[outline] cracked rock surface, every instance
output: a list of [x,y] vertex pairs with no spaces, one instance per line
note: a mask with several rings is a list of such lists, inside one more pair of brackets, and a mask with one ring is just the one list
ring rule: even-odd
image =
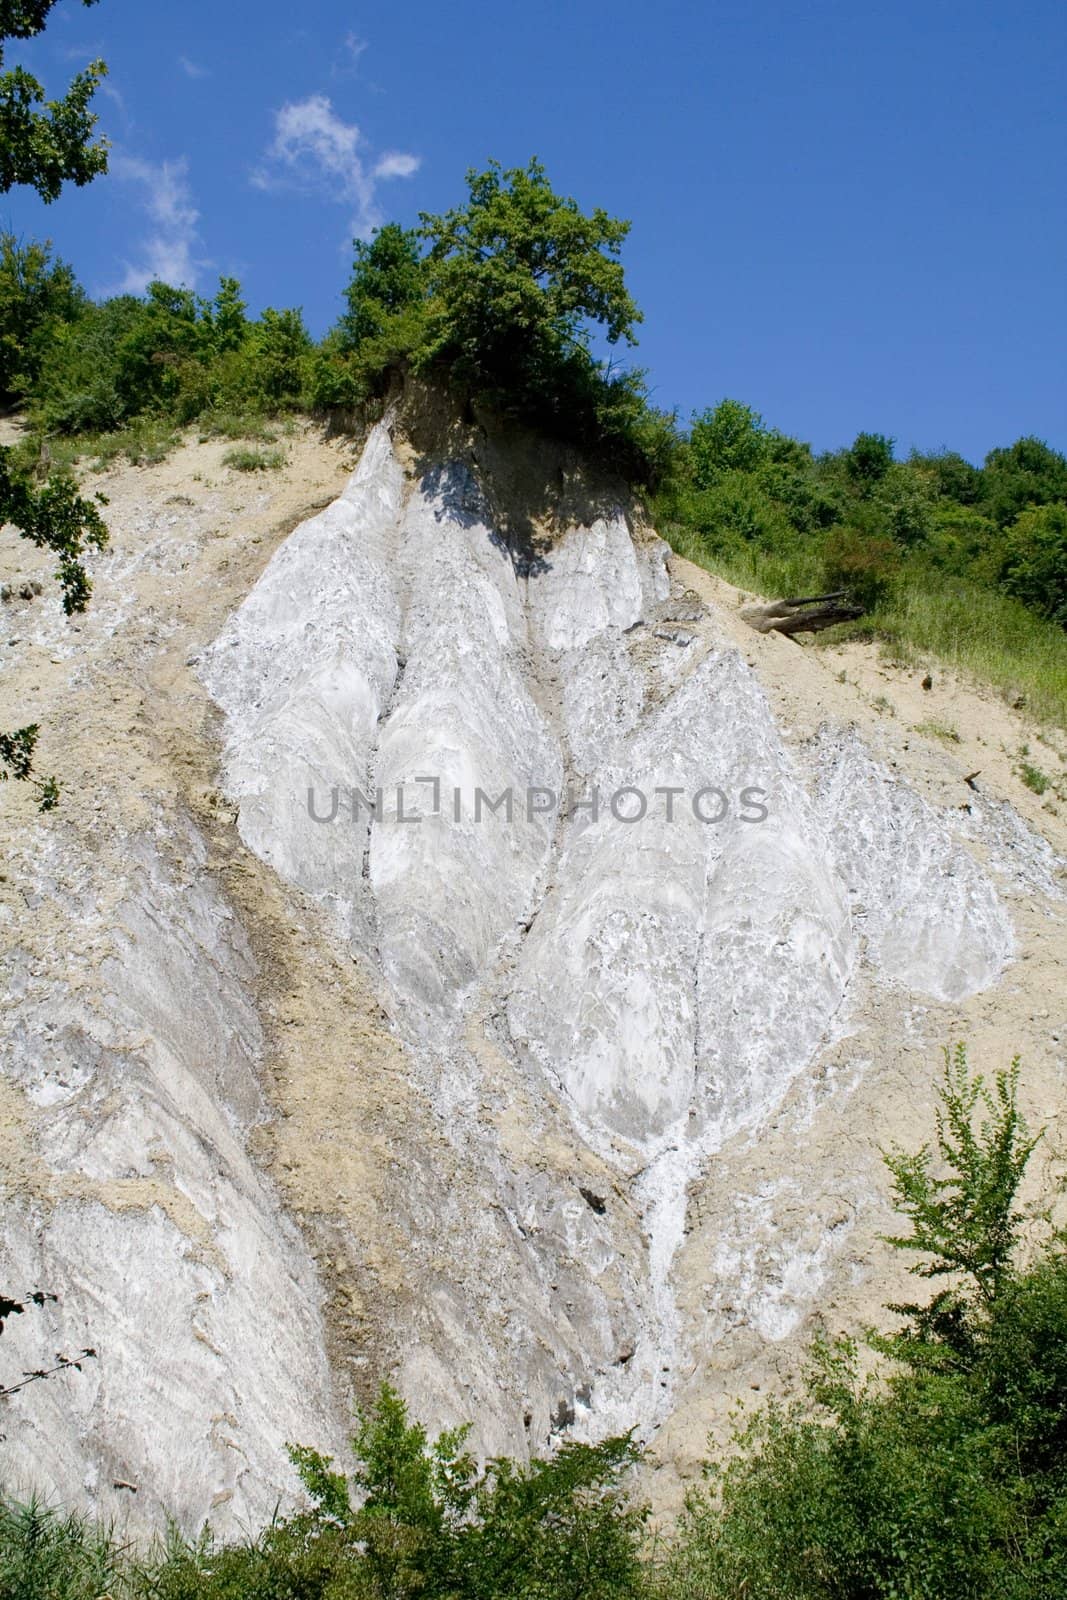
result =
[[[390,1376],[431,1430],[472,1419],[477,1449],[520,1454],[634,1425],[653,1445],[654,1499],[669,1501],[740,1393],[789,1384],[814,1326],[860,1328],[893,1293],[881,1144],[927,1138],[939,1046],[965,1035],[988,1070],[1023,1049],[1036,1121],[1059,1114],[1065,1071],[1048,1000],[1063,972],[1063,910],[1055,853],[997,796],[962,812],[945,802],[944,757],[899,751],[808,649],[738,624],[741,600],[669,553],[629,500],[529,445],[511,483],[506,445],[454,438],[415,450],[400,421],[373,430],[356,467],[307,433],[274,489],[231,482],[203,445],[143,477],[109,481],[114,542],[76,650],[52,600],[0,620],[20,644],[9,681],[61,743],[78,799],[44,820],[17,794],[5,815],[3,1079],[0,1088],[4,1261],[11,1288],[59,1287],[60,1303],[4,1332],[0,1358],[36,1366],[41,1348],[99,1347],[85,1372],[25,1390],[7,1428],[10,1476],[135,1523],[235,1528],[263,1521],[294,1493],[286,1440],[342,1452],[348,1407]],[[518,514],[525,481],[557,483],[554,517]]]

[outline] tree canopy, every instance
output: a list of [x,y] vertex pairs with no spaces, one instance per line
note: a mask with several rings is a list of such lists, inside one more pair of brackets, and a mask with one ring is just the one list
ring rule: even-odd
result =
[[[18,185],[32,186],[48,204],[58,197],[65,182],[82,186],[107,170],[107,142],[92,139],[97,119],[89,104],[107,69],[98,59],[74,76],[63,97],[45,102],[45,90],[39,81],[20,65],[0,74],[0,194]],[[5,40],[29,40],[42,32],[57,0],[0,0],[0,67],[3,63]],[[97,0],[81,0],[86,7]]]
[[608,343],[635,343],[634,330],[642,315],[626,289],[620,252],[631,225],[598,208],[584,214],[575,200],[555,194],[542,164],[534,158],[527,167],[505,170],[494,161],[482,172],[468,172],[468,204],[438,216],[422,214],[423,236],[428,241],[427,280],[430,308],[424,361],[445,360],[462,379],[499,389],[517,382],[538,387],[574,356],[589,354],[591,327],[600,326]]
[[357,241],[353,275],[345,294],[347,309],[316,361],[310,391],[316,403],[351,406],[383,392],[397,370],[411,370],[536,426],[618,456],[642,476],[651,477],[669,445],[670,421],[650,407],[641,372],[612,369],[597,352],[597,343],[633,345],[641,314],[626,287],[620,251],[631,226],[600,208],[585,213],[575,199],[556,194],[541,163],[535,158],[524,168],[504,169],[498,162],[467,173],[467,203],[439,215],[423,213],[417,230],[387,224],[369,241]]

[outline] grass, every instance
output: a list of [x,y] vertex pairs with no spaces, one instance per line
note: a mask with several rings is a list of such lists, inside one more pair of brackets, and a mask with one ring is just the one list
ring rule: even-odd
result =
[[[15,448],[19,465],[43,477],[50,471],[65,470],[87,461],[93,471],[101,472],[125,458],[134,466],[159,464],[182,443],[182,431],[172,421],[144,416],[127,427],[112,432],[46,436],[36,432],[29,433]],[[256,445],[274,445],[281,434],[293,431],[293,420],[273,421],[259,414],[223,412],[207,414],[198,424],[200,443],[216,438]],[[227,459],[227,463],[245,471],[273,469],[283,464],[282,453],[274,449],[261,452],[250,450],[231,452],[249,457],[246,465]]]
[[101,472],[125,457],[132,465],[155,465],[165,459],[181,442],[180,434],[171,423],[162,420],[142,418],[127,428],[103,434],[84,434],[75,436],[31,434],[16,446],[16,455],[19,465],[42,477],[51,471],[62,471],[86,460],[94,471]]
[[1026,787],[1039,796],[1045,794],[1051,784],[1051,778],[1040,769],[1028,761],[1023,761],[1019,773],[1021,780]]
[[[1067,631],[1038,617],[1013,598],[960,580],[937,579],[915,570],[897,581],[891,595],[863,619],[814,636],[816,644],[833,644],[852,638],[879,643],[883,656],[909,666],[928,658],[992,687],[1011,704],[1038,721],[1067,728]],[[738,587],[771,597],[819,593],[820,573],[817,552],[803,545],[784,554],[751,546],[712,553],[696,531],[678,524],[666,524],[661,531],[677,553]]]
[[6,1600],[95,1600],[104,1596],[117,1597],[136,1594],[133,1584],[137,1575],[127,1547],[110,1530],[77,1517],[56,1512],[35,1498],[23,1504],[0,1498],[0,1591]]
[[915,731],[926,736],[936,738],[945,742],[956,743],[961,742],[961,737],[957,728],[952,724],[935,718],[931,718],[915,726]]
[[199,438],[201,443],[219,437],[232,441],[272,444],[278,439],[278,429],[264,415],[251,413],[213,412],[202,417],[199,422]]
[[917,577],[901,587],[890,604],[853,629],[915,649],[992,686],[1013,705],[1039,720],[1067,727],[1067,633],[1053,623],[1042,620],[1010,597],[960,582],[935,587]]
[[223,465],[245,473],[278,469],[284,464],[284,453],[279,449],[260,450],[252,448],[236,448],[227,452],[223,457]]

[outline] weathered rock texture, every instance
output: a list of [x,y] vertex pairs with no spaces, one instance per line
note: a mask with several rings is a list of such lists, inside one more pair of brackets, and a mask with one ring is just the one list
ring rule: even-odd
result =
[[[34,1342],[100,1348],[87,1372],[24,1391],[8,1424],[10,1470],[112,1511],[138,1485],[138,1517],[257,1521],[291,1488],[285,1439],[341,1448],[347,1404],[391,1375],[432,1428],[473,1417],[480,1449],[517,1453],[635,1425],[683,1475],[732,1400],[752,1383],[787,1382],[815,1315],[853,1327],[886,1297],[876,1237],[887,1221],[877,1144],[925,1135],[937,1046],[961,1031],[999,1050],[996,1007],[1034,1008],[1060,957],[1041,941],[1063,927],[1052,854],[1005,806],[945,807],[929,764],[912,775],[855,728],[831,678],[788,639],[751,639],[690,568],[685,591],[661,543],[617,490],[533,450],[520,471],[499,441],[452,429],[433,441],[388,422],[376,427],[344,492],[261,555],[247,517],[224,558],[198,506],[172,538],[146,538],[147,507],[129,508],[130,549],[108,558],[141,603],[121,637],[103,605],[71,664],[91,708],[135,689],[138,709],[100,732],[108,768],[83,806],[48,822],[15,807],[6,908],[5,1282],[58,1288],[62,1303],[4,1337],[0,1354],[37,1365]],[[803,663],[827,695],[802,718],[780,689]],[[1046,1115],[1063,1068],[1053,1041],[1028,1081]],[[41,610],[34,642],[57,651],[62,624]]]

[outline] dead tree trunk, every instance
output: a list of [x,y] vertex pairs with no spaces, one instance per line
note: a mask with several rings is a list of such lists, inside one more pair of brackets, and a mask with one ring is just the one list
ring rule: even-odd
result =
[[827,595],[780,600],[764,606],[746,608],[739,614],[756,631],[763,633],[777,631],[789,636],[802,632],[817,632],[843,622],[857,619],[864,614],[863,607],[846,602],[846,590]]

